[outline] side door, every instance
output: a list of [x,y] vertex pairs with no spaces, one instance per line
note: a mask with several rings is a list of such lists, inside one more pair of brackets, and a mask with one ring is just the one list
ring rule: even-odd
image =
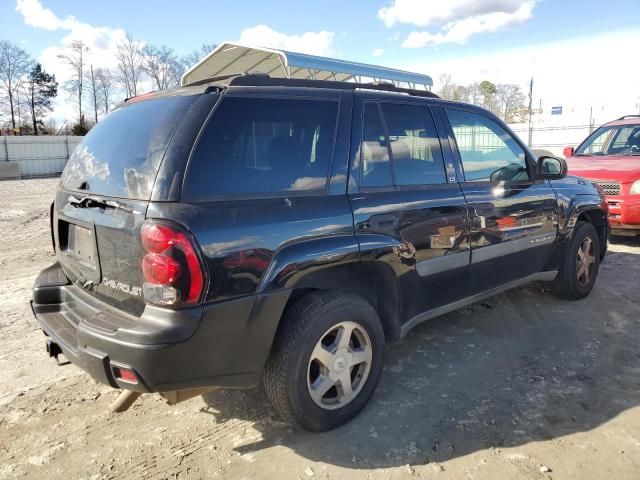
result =
[[454,152],[458,157],[462,190],[469,205],[471,254],[470,286],[476,293],[523,278],[541,271],[552,254],[557,234],[557,203],[555,194],[548,181],[535,179],[535,162],[526,149],[499,121],[481,112],[449,107],[445,110],[451,130]]
[[470,250],[467,238],[467,208],[459,184],[448,183],[439,135],[430,109],[426,103],[410,100],[370,99],[356,95],[351,174],[349,196],[354,215],[355,231],[364,260],[383,261],[393,269],[398,284],[402,322],[407,322],[418,317],[424,312],[455,301],[461,294],[459,286],[465,282],[470,258]]

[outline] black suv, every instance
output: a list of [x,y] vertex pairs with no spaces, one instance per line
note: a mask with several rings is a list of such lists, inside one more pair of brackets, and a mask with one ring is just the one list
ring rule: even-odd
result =
[[397,88],[391,85],[284,79],[241,74],[228,79],[129,99],[95,126],[78,147],[64,170],[51,212],[51,230],[58,261],[40,274],[34,285],[32,308],[48,339],[50,354],[61,353],[105,385],[140,392],[186,393],[212,387],[247,388],[263,382],[268,397],[281,417],[312,431],[328,430],[354,417],[370,398],[381,376],[385,343],[400,339],[421,322],[530,281],[549,281],[551,290],[564,298],[579,299],[591,292],[606,248],[608,208],[601,190],[586,180],[566,176],[566,163],[554,157],[536,158],[498,118],[479,107],[440,100],[429,92]]

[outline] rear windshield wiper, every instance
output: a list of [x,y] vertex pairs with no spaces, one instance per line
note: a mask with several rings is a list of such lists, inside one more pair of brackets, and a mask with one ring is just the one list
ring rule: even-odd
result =
[[107,200],[92,196],[86,196],[79,199],[70,195],[69,200],[70,204],[78,208],[86,208],[97,207],[118,209],[135,214],[142,214],[140,212],[122,204],[114,200]]

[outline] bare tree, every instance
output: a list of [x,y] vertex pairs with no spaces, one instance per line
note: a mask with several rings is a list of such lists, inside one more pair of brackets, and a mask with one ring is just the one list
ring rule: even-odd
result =
[[19,92],[30,69],[32,61],[28,53],[16,45],[8,41],[3,41],[0,41],[0,88],[5,94],[8,101],[12,127],[15,132],[16,126],[16,105],[18,101]]
[[95,70],[96,85],[99,99],[103,107],[103,112],[106,114],[110,111],[111,99],[114,88],[114,76],[110,69],[99,68]]
[[98,121],[98,111],[101,105],[99,98],[99,89],[96,76],[94,71],[93,64],[91,64],[86,74],[86,78],[90,104],[93,110],[94,114],[94,120],[96,124]]
[[480,86],[478,82],[475,82],[468,86],[467,89],[468,99],[469,103],[475,104],[476,105],[480,104],[481,96],[480,90]]
[[72,78],[65,83],[64,88],[75,100],[78,105],[78,125],[82,126],[84,123],[84,117],[82,111],[82,99],[84,87],[85,67],[85,53],[88,49],[82,40],[72,40],[66,48],[66,53],[58,55],[58,58],[66,62],[71,68],[73,72]]
[[121,41],[117,45],[117,49],[116,56],[118,63],[119,80],[125,90],[128,97],[133,97],[137,95],[138,89],[138,85],[142,72],[143,58],[142,49],[140,43],[127,33],[126,38]]
[[154,82],[159,90],[164,90],[178,85],[183,71],[183,67],[173,49],[163,45],[159,47],[151,45],[147,45],[142,49],[143,57],[142,69]]
[[467,87],[460,85],[454,85],[452,92],[451,100],[459,102],[469,102],[469,92]]
[[519,86],[514,84],[499,84],[496,88],[496,97],[500,103],[501,111],[501,115],[507,123],[513,122],[515,119],[525,106],[526,99]]
[[217,45],[212,43],[211,44],[203,43],[199,49],[194,50],[188,54],[182,57],[181,62],[185,70],[190,68],[196,64],[217,47]]
[[440,87],[437,93],[441,98],[450,100],[453,96],[455,88],[455,84],[453,83],[451,75],[446,73],[439,76],[439,85]]

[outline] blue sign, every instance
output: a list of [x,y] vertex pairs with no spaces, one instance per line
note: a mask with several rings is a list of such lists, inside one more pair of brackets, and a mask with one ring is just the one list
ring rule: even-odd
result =
[[551,108],[551,115],[562,115],[562,111],[563,107],[561,106],[556,106]]

